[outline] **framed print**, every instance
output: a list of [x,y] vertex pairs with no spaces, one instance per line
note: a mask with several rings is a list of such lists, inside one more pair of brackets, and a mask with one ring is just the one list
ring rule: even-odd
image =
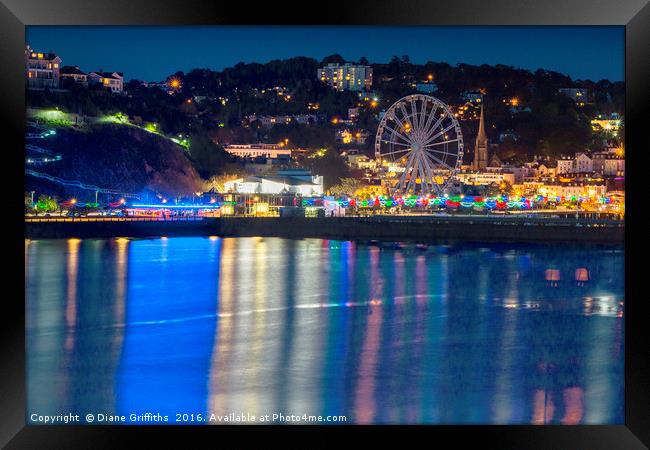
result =
[[234,433],[244,446],[256,432],[313,444],[314,436],[391,433],[407,438],[414,433],[500,448],[643,448],[649,444],[648,384],[642,272],[640,241],[644,132],[641,117],[647,105],[649,7],[642,1],[525,5],[515,2],[395,2],[318,5],[308,14],[304,5],[242,5],[205,2],[115,2],[89,5],[78,1],[2,1],[3,120],[14,143],[6,147],[9,211],[16,235],[9,248],[24,257],[24,282],[6,302],[2,442],[8,448],[113,447],[136,433],[165,441],[177,434]]

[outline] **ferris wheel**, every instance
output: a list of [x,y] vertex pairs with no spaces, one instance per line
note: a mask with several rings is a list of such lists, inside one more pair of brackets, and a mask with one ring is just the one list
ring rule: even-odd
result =
[[393,104],[386,112],[380,121],[375,140],[375,153],[382,175],[389,183],[394,194],[444,194],[460,168],[463,154],[463,140],[460,126],[454,115],[446,104],[434,97],[416,94],[404,97]]

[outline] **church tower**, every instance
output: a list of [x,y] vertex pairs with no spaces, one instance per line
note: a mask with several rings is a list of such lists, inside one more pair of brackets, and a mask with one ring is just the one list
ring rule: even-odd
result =
[[479,128],[476,140],[474,152],[474,159],[472,165],[472,170],[482,170],[486,168],[488,163],[488,142],[485,131],[484,118],[483,105],[481,105],[480,119]]

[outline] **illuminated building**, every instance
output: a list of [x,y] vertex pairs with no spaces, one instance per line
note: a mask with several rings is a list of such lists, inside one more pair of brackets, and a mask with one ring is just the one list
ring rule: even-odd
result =
[[593,171],[601,175],[606,176],[625,177],[625,159],[622,150],[619,149],[614,151],[602,152],[595,153],[593,156]]
[[504,181],[514,185],[515,181],[515,173],[503,171],[498,171],[494,171],[474,173],[473,172],[465,173],[457,173],[456,178],[462,183],[468,185],[489,185],[494,183],[499,184]]
[[114,93],[119,93],[123,92],[123,73],[119,72],[109,72],[98,71],[94,72],[90,72],[88,75],[88,83],[99,84],[109,89]]
[[291,157],[292,149],[287,147],[283,144],[263,144],[232,144],[225,147],[225,151],[235,156],[243,158],[252,158],[257,157],[276,158],[286,156]]
[[372,68],[364,65],[354,65],[349,63],[341,64],[331,63],[326,66],[317,70],[317,78],[321,81],[332,87],[338,91],[350,90],[351,91],[361,91],[370,89],[372,85]]
[[250,194],[297,194],[306,197],[323,195],[323,177],[318,175],[312,175],[309,171],[298,169],[279,170],[276,175],[262,176],[251,176],[230,181],[224,183],[224,188],[227,193]]
[[610,133],[614,136],[616,136],[622,125],[623,121],[617,113],[612,113],[609,117],[598,115],[595,119],[591,120],[592,131],[604,131]]
[[577,153],[575,158],[570,158],[566,157],[558,160],[557,163],[557,174],[584,173],[589,173],[593,172],[593,162],[591,158],[584,153]]
[[60,80],[60,72],[61,58],[52,52],[44,53],[35,51],[27,45],[25,52],[25,59],[27,86],[30,88],[58,88]]
[[263,128],[271,128],[276,125],[286,124],[285,125],[296,123],[294,124],[306,125],[316,123],[320,120],[316,114],[281,115],[275,116],[268,115],[258,116],[253,114],[245,117],[249,124],[258,121],[259,121]]

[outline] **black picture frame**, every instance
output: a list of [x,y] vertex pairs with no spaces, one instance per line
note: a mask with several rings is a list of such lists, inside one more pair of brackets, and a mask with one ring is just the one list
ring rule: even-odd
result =
[[537,2],[518,0],[458,0],[450,2],[420,0],[407,2],[395,0],[377,2],[357,0],[346,4],[344,10],[322,4],[271,2],[264,4],[199,0],[114,0],[103,2],[89,2],[82,0],[0,0],[0,40],[4,64],[0,77],[4,150],[5,188],[12,207],[5,211],[5,220],[13,225],[10,240],[5,241],[8,264],[6,286],[16,286],[15,294],[3,296],[2,361],[0,368],[2,383],[0,402],[0,444],[9,448],[113,448],[139,434],[148,439],[168,441],[170,435],[182,430],[193,437],[220,436],[225,430],[237,432],[241,448],[254,436],[249,427],[155,427],[25,426],[24,297],[20,283],[22,267],[13,261],[13,252],[20,255],[24,232],[23,210],[19,201],[23,194],[24,134],[25,116],[23,55],[26,25],[188,25],[225,24],[474,25],[625,25],[626,47],[626,123],[627,187],[626,236],[626,295],[625,318],[626,370],[625,426],[486,426],[326,427],[255,427],[255,431],[271,433],[294,445],[304,436],[306,447],[320,446],[325,442],[319,439],[337,431],[361,432],[363,440],[388,429],[405,443],[416,443],[414,432],[431,444],[449,442],[461,447],[470,440],[486,446],[503,449],[550,448],[628,449],[645,448],[650,445],[650,377],[648,351],[649,343],[644,322],[647,318],[640,276],[645,269],[631,261],[641,261],[642,250],[633,236],[644,229],[639,206],[643,200],[639,178],[643,176],[642,154],[648,151],[642,119],[649,110],[650,57],[650,6],[646,0],[548,0]]

